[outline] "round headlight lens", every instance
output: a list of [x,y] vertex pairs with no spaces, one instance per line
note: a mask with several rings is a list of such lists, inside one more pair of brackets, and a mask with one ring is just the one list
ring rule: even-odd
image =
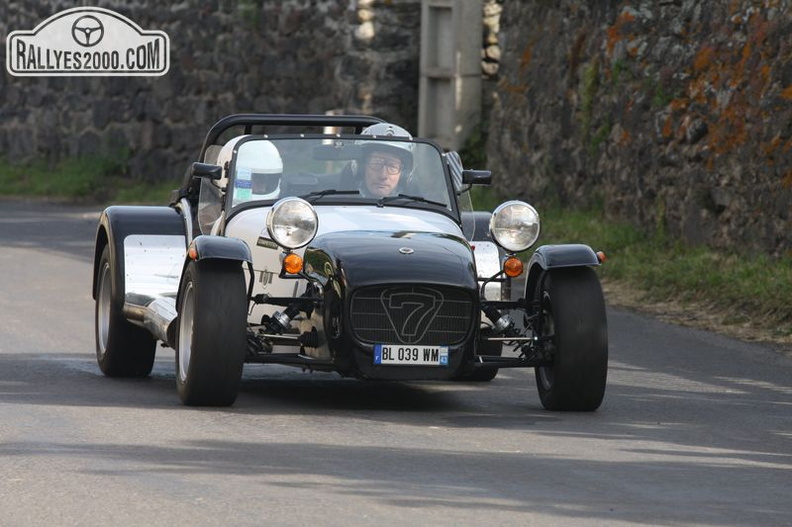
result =
[[539,236],[540,230],[540,221],[538,212],[529,204],[514,200],[502,204],[496,208],[490,220],[490,231],[495,242],[508,252],[519,252],[525,250],[535,243]]
[[302,247],[309,243],[315,237],[318,226],[318,219],[315,209],[305,200],[295,197],[287,197],[275,203],[268,213],[266,222],[269,235],[278,244],[289,249],[294,249]]

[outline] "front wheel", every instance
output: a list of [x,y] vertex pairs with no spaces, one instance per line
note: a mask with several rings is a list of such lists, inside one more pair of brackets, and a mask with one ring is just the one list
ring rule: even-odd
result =
[[150,374],[154,364],[156,349],[156,339],[146,330],[129,322],[122,314],[122,309],[124,300],[113,285],[113,264],[111,260],[109,246],[105,245],[101,255],[98,268],[95,313],[95,337],[97,362],[102,373],[111,377],[144,377]]
[[246,350],[247,312],[248,305],[244,274],[239,262],[207,260],[190,262],[185,271],[180,290],[178,333],[176,347],[176,377],[178,393],[182,402],[187,405],[208,406],[229,406],[236,400],[242,373]]
[[594,270],[587,267],[550,270],[539,283],[536,294],[540,307],[540,320],[537,328],[538,338],[545,339],[545,345],[553,358],[552,365],[535,368],[536,381],[542,405],[548,410],[569,411],[595,411],[603,400],[606,385],[608,354],[607,327],[604,298],[599,280]]

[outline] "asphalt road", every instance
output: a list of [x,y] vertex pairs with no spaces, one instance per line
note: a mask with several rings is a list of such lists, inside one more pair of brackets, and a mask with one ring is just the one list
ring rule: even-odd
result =
[[737,342],[714,334],[673,326],[617,309],[608,309],[611,357],[608,388],[602,409],[594,413],[550,413],[541,409],[531,370],[503,372],[489,385],[426,383],[365,383],[280,367],[247,367],[237,405],[227,409],[195,409],[181,406],[176,395],[172,351],[161,349],[152,377],[140,381],[103,378],[94,362],[93,305],[90,293],[92,249],[97,210],[0,201],[0,526],[55,525],[567,525],[792,525],[792,360],[770,348]]

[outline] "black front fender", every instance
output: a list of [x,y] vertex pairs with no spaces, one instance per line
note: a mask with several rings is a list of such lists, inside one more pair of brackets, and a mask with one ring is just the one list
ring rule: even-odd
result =
[[246,242],[240,239],[227,237],[208,235],[199,235],[191,242],[190,247],[195,249],[195,254],[194,259],[199,260],[221,259],[226,260],[233,260],[248,263],[252,263],[251,251]]
[[537,283],[543,271],[554,269],[569,267],[592,266],[600,266],[600,261],[592,248],[584,244],[561,244],[559,245],[544,245],[536,249],[528,264],[528,276],[526,280],[525,299],[532,298]]
[[[240,239],[213,235],[199,235],[190,243],[181,273],[182,280],[187,266],[191,261],[221,260],[231,263],[236,262],[247,267],[250,273],[251,279],[247,288],[247,296],[251,296],[253,284],[252,278],[253,274],[251,252],[247,243]],[[180,285],[176,299],[176,305],[180,307],[182,287]]]

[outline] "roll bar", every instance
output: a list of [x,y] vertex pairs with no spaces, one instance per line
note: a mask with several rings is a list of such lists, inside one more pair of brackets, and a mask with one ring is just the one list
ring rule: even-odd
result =
[[209,131],[202,146],[199,159],[203,160],[208,147],[215,144],[222,133],[232,127],[243,126],[245,134],[251,134],[253,126],[333,127],[355,128],[355,133],[359,133],[365,128],[374,124],[386,122],[376,117],[359,115],[291,114],[234,114],[225,117],[216,122]]

